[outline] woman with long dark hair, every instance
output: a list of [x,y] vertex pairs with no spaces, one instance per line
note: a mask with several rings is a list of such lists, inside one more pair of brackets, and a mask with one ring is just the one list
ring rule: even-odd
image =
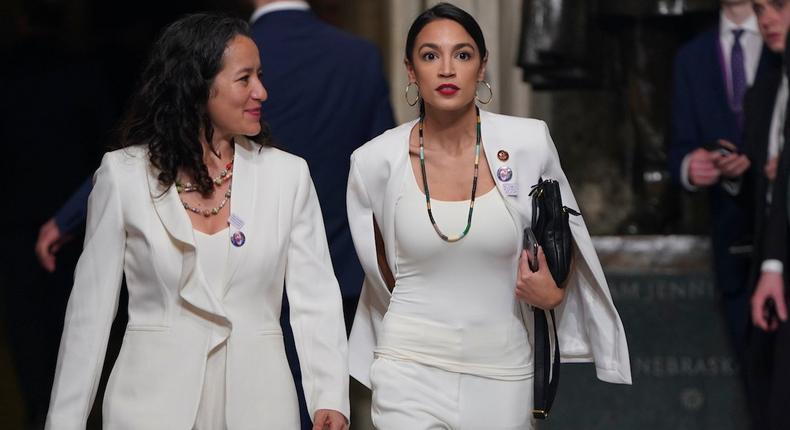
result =
[[449,428],[454,429],[532,429],[533,350],[532,307],[556,310],[562,361],[594,361],[598,377],[607,382],[630,383],[631,378],[625,334],[582,217],[571,217],[574,244],[574,266],[563,290],[552,279],[542,249],[538,253],[538,271],[529,270],[527,253],[521,250],[522,229],[532,221],[530,189],[541,178],[558,180],[565,206],[577,207],[546,126],[542,121],[497,115],[479,109],[474,100],[485,105],[494,93],[484,78],[488,54],[481,28],[469,14],[445,2],[426,11],[413,22],[407,37],[405,61],[410,83],[406,90],[408,102],[421,105],[419,118],[386,132],[353,153],[348,192],[348,211],[353,238],[367,277],[350,337],[350,374],[373,390],[372,419],[380,430]]
[[291,322],[300,359],[307,406],[318,428],[344,429],[349,415],[345,334],[339,290],[330,261],[319,205],[305,161],[270,146],[260,107],[267,93],[260,79],[260,56],[244,21],[219,15],[195,14],[169,25],[156,43],[137,92],[121,126],[121,148],[104,155],[89,202],[86,237],[67,311],[47,425],[50,429],[77,429],[85,426],[101,372],[109,330],[117,308],[121,278],[125,276],[129,297],[129,320],[122,347],[106,389],[103,411],[105,429],[152,429],[299,428],[297,397],[285,355],[279,317],[284,285],[291,305]]

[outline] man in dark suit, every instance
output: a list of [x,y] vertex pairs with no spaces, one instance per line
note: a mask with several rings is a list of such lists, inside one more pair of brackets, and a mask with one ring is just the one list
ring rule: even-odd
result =
[[[779,76],[781,81],[773,109],[770,113],[769,145],[779,146],[779,163],[771,191],[770,208],[767,224],[761,232],[762,246],[760,276],[751,301],[751,316],[756,327],[773,334],[773,344],[765,351],[771,355],[766,359],[768,379],[760,399],[763,407],[761,428],[772,429],[783,429],[787,427],[787,412],[790,407],[790,333],[786,300],[788,287],[785,272],[790,244],[790,229],[788,225],[790,212],[789,178],[790,172],[790,152],[782,148],[790,137],[786,114],[788,107],[788,76]],[[784,51],[786,67],[790,51],[788,39],[790,25],[790,1],[752,0],[766,41],[774,51]],[[769,163],[764,172],[771,177],[775,166]]]
[[[753,292],[762,268],[765,226],[772,206],[770,195],[776,173],[778,155],[781,150],[777,134],[787,101],[788,90],[783,71],[782,44],[770,35],[779,27],[776,20],[771,21],[770,13],[766,14],[759,11],[759,3],[755,3],[758,8],[758,20],[767,50],[764,72],[747,93],[744,100],[745,125],[743,152],[752,163],[740,182],[737,195],[743,207],[751,212],[754,246],[747,284],[749,293]],[[746,385],[748,402],[754,428],[766,428],[768,397],[773,378],[773,351],[776,345],[774,334],[750,328],[743,369]]]
[[[724,190],[731,185],[727,179],[739,177],[749,166],[749,160],[738,152],[742,146],[743,96],[748,86],[755,80],[760,80],[766,68],[762,42],[750,2],[746,0],[722,0],[720,20],[717,26],[695,38],[680,49],[675,60],[671,135],[669,153],[670,170],[674,179],[690,192],[705,188],[709,191],[712,222],[713,257],[715,282],[722,299],[725,319],[736,354],[741,359],[745,347],[748,322],[748,290],[746,286],[748,258],[730,253],[730,247],[751,229],[746,211],[738,207],[734,198]],[[728,149],[732,153],[725,156],[713,145]]]
[[[744,174],[741,189],[737,194],[742,200],[742,205],[752,212],[752,227],[754,240],[753,261],[762,262],[762,250],[761,241],[770,199],[766,199],[774,177],[779,148],[770,147],[770,136],[773,114],[776,105],[780,100],[779,94],[783,84],[783,64],[782,57],[773,53],[765,53],[766,59],[764,72],[749,90],[744,99],[744,109],[745,117],[743,154],[751,161],[750,166]],[[760,271],[759,265],[752,265],[747,285],[751,287],[755,285]]]
[[69,198],[52,218],[47,221],[39,230],[34,250],[41,266],[48,272],[53,273],[56,269],[56,255],[62,246],[69,242],[73,238],[70,233],[81,228],[84,224],[87,214],[87,202],[92,186],[92,178],[88,177]]
[[323,213],[333,264],[344,296],[347,321],[349,327],[363,279],[351,238],[346,214],[345,197],[350,155],[356,148],[394,125],[388,90],[380,55],[374,45],[343,32],[321,21],[308,9],[306,2],[286,2],[259,0],[257,12],[253,15],[252,36],[261,53],[263,80],[270,96],[262,105],[263,115],[271,127],[275,143],[308,161]]
[[[384,76],[381,58],[374,45],[343,32],[319,20],[310,10],[306,2],[256,0],[257,8],[252,17],[252,36],[260,51],[263,74],[262,79],[269,96],[262,109],[276,143],[306,160],[310,168],[323,214],[332,261],[342,291],[346,328],[350,329],[364,277],[351,238],[346,212],[345,197],[351,152],[361,145],[394,125],[387,82]],[[298,384],[300,376],[299,368],[292,358],[296,356],[291,340],[286,339],[292,371]],[[298,388],[303,428],[309,428],[310,420],[301,401],[302,390]],[[287,327],[287,304],[283,310],[283,327]]]

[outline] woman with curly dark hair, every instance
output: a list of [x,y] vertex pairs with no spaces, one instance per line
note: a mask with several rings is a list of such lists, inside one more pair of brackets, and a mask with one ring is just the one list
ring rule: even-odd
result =
[[67,312],[46,428],[84,429],[101,372],[110,327],[117,308],[121,279],[125,275],[129,296],[129,320],[120,353],[107,386],[103,408],[104,428],[151,429],[299,428],[297,397],[284,351],[279,315],[283,291],[287,288],[293,329],[300,360],[307,404],[317,428],[345,429],[349,413],[345,334],[339,291],[330,260],[319,206],[305,161],[267,145],[267,129],[261,118],[261,103],[268,96],[260,80],[260,56],[244,21],[216,15],[198,14],[182,18],[166,29],[154,47],[138,91],[122,124],[120,148],[104,155],[89,202],[86,238]]

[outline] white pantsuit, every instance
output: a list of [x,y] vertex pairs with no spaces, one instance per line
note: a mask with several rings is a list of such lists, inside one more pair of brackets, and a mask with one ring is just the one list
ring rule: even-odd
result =
[[533,397],[531,379],[525,380],[505,381],[462,373],[452,372],[413,362],[376,358],[371,369],[371,384],[373,392],[372,422],[378,430],[398,429],[421,430],[457,429],[472,430],[527,430],[532,428],[531,406]]
[[[393,275],[397,273],[396,257],[398,253],[396,219],[398,208],[413,180],[413,171],[408,153],[410,132],[417,122],[413,121],[388,131],[356,150],[352,156],[347,199],[349,220],[355,246],[366,275],[350,339],[350,374],[364,385],[374,388],[374,417],[381,419],[383,405],[406,401],[399,393],[399,387],[381,387],[385,383],[399,385],[398,380],[409,381],[402,373],[408,366],[412,371],[419,363],[381,365],[377,359],[371,380],[370,369],[382,341],[389,342],[388,325],[384,318],[389,309],[392,297],[379,270],[374,231],[374,219],[380,231],[389,268]],[[556,312],[562,362],[594,362],[598,379],[614,383],[632,383],[625,333],[582,216],[572,216],[570,223],[575,245],[574,267],[567,282],[565,299]],[[498,192],[514,223],[517,236],[513,243],[520,243],[520,231],[531,223],[532,201],[529,190],[541,178],[559,180],[564,205],[578,208],[546,126],[542,121],[512,117],[480,111],[482,143]],[[532,340],[533,313],[523,303],[520,310],[521,320]],[[428,404],[444,395],[427,391],[417,403]],[[508,385],[499,380],[489,386],[493,393]],[[514,382],[532,390],[531,375],[527,378]],[[529,407],[521,401],[511,413],[518,415]],[[420,428],[407,426],[380,424],[381,429]],[[512,175],[496,175],[500,168],[512,170]],[[504,394],[492,394],[502,403],[509,397]],[[518,256],[515,251],[511,267],[515,270]],[[447,372],[462,376],[458,381],[464,381],[464,372]],[[528,428],[528,423],[521,423],[512,428]],[[467,414],[466,421],[475,420]],[[477,416],[487,416],[483,410]],[[499,157],[500,151],[508,156]]]
[[299,425],[297,398],[284,351],[279,315],[285,285],[291,307],[291,323],[300,360],[307,407],[312,416],[317,409],[334,409],[349,417],[347,349],[339,289],[332,270],[320,208],[305,161],[271,147],[260,148],[241,136],[236,139],[230,210],[233,218],[228,234],[242,232],[246,240],[242,246],[229,246],[224,287],[211,288],[197,269],[197,250],[191,222],[173,186],[163,190],[148,160],[147,147],[132,147],[107,153],[95,177],[95,185],[90,198],[85,245],[75,273],[75,282],[67,310],[47,424],[48,429],[84,429],[101,373],[110,327],[116,311],[122,277],[125,273],[129,296],[129,320],[121,350],[107,386],[103,408],[104,429],[190,429],[195,424],[209,352],[225,344],[225,418],[228,429],[296,429]]

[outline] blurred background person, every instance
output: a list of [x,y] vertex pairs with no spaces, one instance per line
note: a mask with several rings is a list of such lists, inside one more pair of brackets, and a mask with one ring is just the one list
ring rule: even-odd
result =
[[[749,160],[741,154],[743,130],[743,97],[748,87],[766,73],[767,57],[750,0],[722,0],[718,25],[701,34],[682,47],[676,55],[674,67],[669,162],[671,175],[689,191],[707,189],[711,207],[712,228],[711,232],[715,286],[720,294],[725,320],[736,356],[742,358],[745,348],[748,323],[748,289],[746,285],[748,258],[743,255],[734,255],[730,250],[751,228],[748,218],[748,211],[738,207],[734,198],[725,191],[728,179],[737,177],[749,167]],[[733,153],[722,168],[722,155],[719,146]]]
[[[756,13],[759,27],[766,47],[771,52],[766,54],[765,71],[748,91],[744,99],[744,143],[742,152],[750,161],[750,166],[732,189],[738,197],[740,203],[751,217],[751,234],[753,246],[747,287],[750,294],[754,292],[761,270],[767,221],[772,207],[771,193],[776,175],[777,162],[783,146],[782,130],[788,98],[788,88],[782,56],[785,45],[784,40],[790,21],[784,21],[775,6],[765,1],[755,1],[751,3]],[[753,428],[767,428],[766,415],[769,393],[773,378],[773,352],[775,345],[775,335],[750,324],[743,369]],[[736,154],[728,154],[719,158],[719,165],[724,175],[738,174],[732,168]]]
[[751,301],[751,316],[756,328],[773,333],[773,344],[763,352],[769,355],[766,361],[768,375],[761,401],[761,423],[763,427],[771,430],[787,428],[788,419],[787,412],[790,407],[790,330],[787,323],[788,316],[787,303],[787,279],[786,272],[790,242],[788,223],[790,214],[789,178],[790,172],[790,152],[782,148],[790,136],[787,120],[787,69],[790,47],[787,40],[790,26],[790,2],[783,0],[772,1],[753,0],[756,12],[765,28],[766,42],[784,51],[785,67],[783,81],[772,116],[770,134],[770,145],[781,147],[778,165],[769,162],[765,169],[768,176],[775,176],[771,192],[771,208],[766,227],[762,233],[763,250],[760,276]]
[[[351,153],[360,145],[395,125],[389,99],[389,89],[378,49],[371,43],[342,31],[320,20],[305,1],[255,0],[256,8],[252,16],[251,36],[259,48],[263,64],[262,77],[267,86],[268,98],[263,104],[263,115],[270,125],[274,140],[287,150],[305,159],[309,166],[321,206],[334,269],[342,292],[346,329],[350,330],[362,284],[363,274],[352,243],[346,212],[345,194]],[[301,376],[292,342],[287,338],[291,368],[298,385]],[[283,306],[282,321],[286,337],[291,337],[288,321],[288,301]],[[302,429],[310,429],[310,418],[304,407],[304,399],[299,399],[302,406]]]
[[50,273],[56,271],[57,254],[61,247],[73,239],[73,232],[83,227],[86,217],[88,197],[92,188],[92,180],[88,177],[68,199],[64,205],[58,209],[54,216],[41,226],[35,245],[35,254],[42,267]]

